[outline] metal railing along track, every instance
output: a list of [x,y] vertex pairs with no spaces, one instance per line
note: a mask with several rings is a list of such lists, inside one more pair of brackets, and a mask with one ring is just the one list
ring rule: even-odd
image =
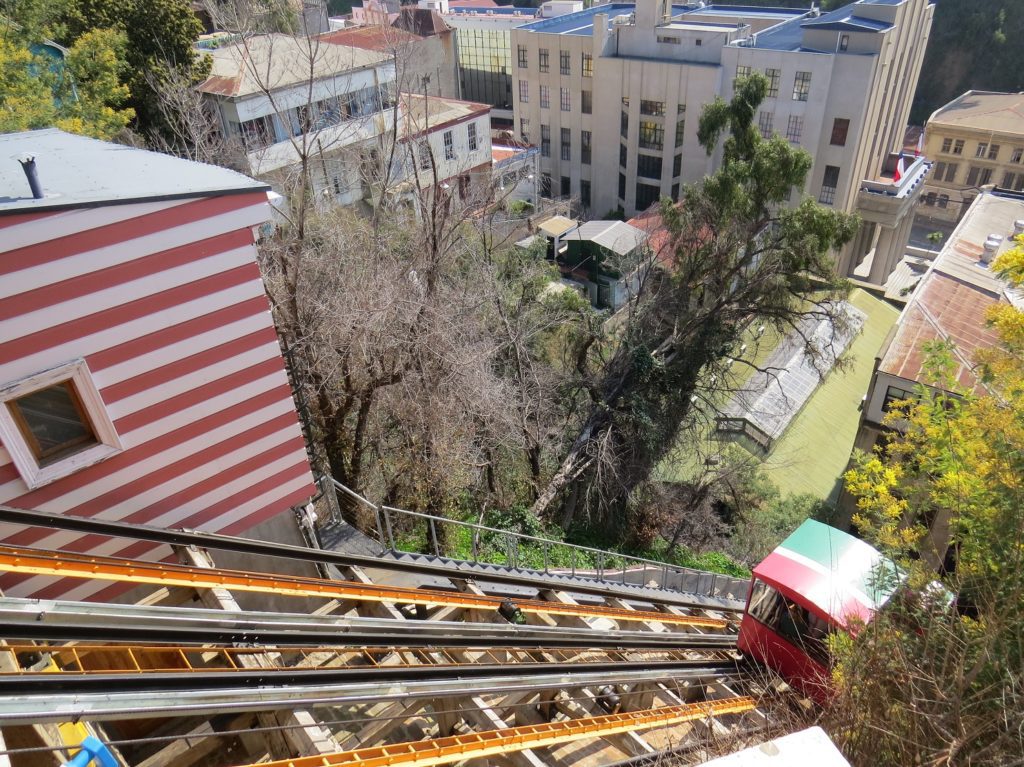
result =
[[[102,580],[127,583],[196,588],[225,588],[230,590],[305,597],[452,607],[496,612],[506,600],[499,597],[363,584],[351,582],[212,568],[202,568],[78,554],[69,552],[4,546],[0,546],[0,572]],[[722,619],[631,610],[601,606],[569,605],[539,600],[515,600],[515,606],[524,613],[612,619],[622,621],[656,621],[670,625],[716,629],[725,629],[729,623]]]
[[[183,546],[193,546],[309,562],[390,570],[444,578],[467,578],[467,573],[449,565],[418,561],[398,561],[372,556],[351,554],[210,533],[180,530],[168,530],[147,526],[16,508],[0,505],[0,522],[28,526],[44,527]],[[575,582],[561,587],[572,593],[589,594],[604,597],[615,597],[649,603],[653,601],[663,604],[702,609],[741,611],[743,604],[662,590],[654,601],[648,589],[620,584]],[[496,583],[534,587],[540,589],[560,588],[549,575],[527,571],[509,572],[496,571],[478,575],[483,580]]]

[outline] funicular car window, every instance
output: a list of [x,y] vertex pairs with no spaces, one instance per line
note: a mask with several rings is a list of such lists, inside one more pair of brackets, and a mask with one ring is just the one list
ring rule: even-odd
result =
[[760,580],[755,580],[748,612],[755,619],[791,643],[805,651],[813,659],[824,666],[830,662],[826,644],[827,635],[833,629],[828,622],[805,608],[786,598],[777,590]]

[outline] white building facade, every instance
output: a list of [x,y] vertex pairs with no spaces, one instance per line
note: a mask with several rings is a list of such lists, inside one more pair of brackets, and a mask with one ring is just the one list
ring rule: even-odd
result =
[[[776,133],[808,151],[814,161],[805,192],[822,203],[850,212],[859,211],[859,200],[865,193],[897,197],[899,189],[867,189],[865,182],[884,180],[890,153],[900,147],[931,24],[933,8],[927,0],[861,0],[831,13],[715,5],[670,5],[664,0],[642,0],[635,4],[600,4],[584,11],[528,24],[512,31],[514,115],[518,132],[541,149],[542,185],[549,195],[578,198],[582,208],[599,215],[619,208],[628,215],[645,209],[663,196],[677,198],[682,185],[695,182],[718,167],[720,150],[709,156],[696,139],[700,109],[718,96],[730,99],[735,77],[757,71],[768,76],[771,88],[756,120],[764,135]],[[838,268],[846,275],[868,254],[880,251],[883,266],[905,245],[904,215],[920,192],[919,180],[904,175],[899,215],[866,217],[864,229],[840,256]],[[923,179],[927,165],[917,168]]]

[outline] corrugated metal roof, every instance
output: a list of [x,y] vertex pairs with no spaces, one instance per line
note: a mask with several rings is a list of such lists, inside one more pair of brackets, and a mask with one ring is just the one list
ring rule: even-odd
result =
[[385,63],[390,59],[389,54],[345,45],[328,44],[317,38],[300,38],[276,33],[251,37],[236,44],[217,49],[209,52],[212,62],[210,77],[198,86],[200,91],[213,95],[240,97],[271,91],[305,82],[311,77],[316,80],[334,77],[354,70]]
[[1010,234],[1015,220],[1024,218],[1024,196],[987,193],[980,196],[975,201],[913,293],[900,319],[895,333],[878,364],[880,371],[912,381],[922,382],[922,373],[926,355],[921,347],[928,341],[944,340],[954,343],[958,379],[961,385],[984,392],[973,373],[977,351],[997,345],[999,336],[985,324],[990,307],[1013,298],[1008,285],[979,260],[985,241],[991,233],[1005,237],[999,252],[1013,246]]
[[620,255],[628,255],[644,242],[647,236],[645,232],[625,222],[599,220],[586,222],[566,236],[565,240],[591,241],[610,251]]

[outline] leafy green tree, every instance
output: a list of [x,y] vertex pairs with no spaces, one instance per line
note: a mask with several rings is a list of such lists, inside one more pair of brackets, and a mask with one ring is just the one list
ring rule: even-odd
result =
[[[992,309],[988,320],[997,331],[1002,345],[981,355],[979,371],[989,393],[960,390],[951,373],[952,350],[946,343],[932,346],[927,382],[935,388],[922,388],[920,401],[903,406],[893,418],[903,432],[884,449],[863,458],[847,477],[847,488],[859,499],[858,530],[900,563],[917,598],[897,598],[863,630],[854,642],[838,642],[837,699],[828,721],[855,764],[1019,765],[1024,747],[1024,503],[1024,313],[1007,303]],[[1024,246],[1004,255],[995,265],[1020,284]],[[942,585],[957,598],[953,610],[930,584],[940,563]]]
[[0,40],[0,131],[8,132],[55,126],[68,131],[106,139],[112,138],[133,119],[133,110],[120,107],[128,96],[128,88],[120,83],[119,76],[124,67],[123,53],[125,42],[124,34],[110,29],[98,29],[87,32],[71,47],[63,61],[32,52],[28,40],[21,34],[12,34]]
[[162,128],[162,118],[153,86],[166,78],[169,66],[193,70],[197,79],[205,76],[209,66],[192,48],[204,30],[187,0],[69,0],[63,20],[68,41],[76,41],[91,30],[112,28],[122,30],[127,38],[124,53],[127,66],[122,74],[122,81],[130,90],[130,104],[138,116],[138,128],[143,134]]
[[625,518],[623,510],[631,493],[675,445],[682,425],[695,415],[693,404],[713,386],[712,373],[740,344],[744,331],[754,320],[790,331],[809,315],[832,316],[843,283],[835,277],[831,252],[853,237],[857,220],[806,200],[793,209],[785,206],[794,188],[801,190],[811,164],[811,156],[778,137],[764,140],[752,120],[767,91],[767,79],[757,74],[739,80],[731,103],[718,100],[704,108],[699,127],[700,140],[710,155],[724,135],[721,169],[700,184],[685,188],[679,207],[663,202],[662,216],[672,244],[672,267],[662,270],[652,264],[625,323],[615,339],[593,339],[578,369],[591,404],[559,467],[534,506],[534,513],[551,515],[562,497],[561,523],[567,528],[581,499],[608,525]]

